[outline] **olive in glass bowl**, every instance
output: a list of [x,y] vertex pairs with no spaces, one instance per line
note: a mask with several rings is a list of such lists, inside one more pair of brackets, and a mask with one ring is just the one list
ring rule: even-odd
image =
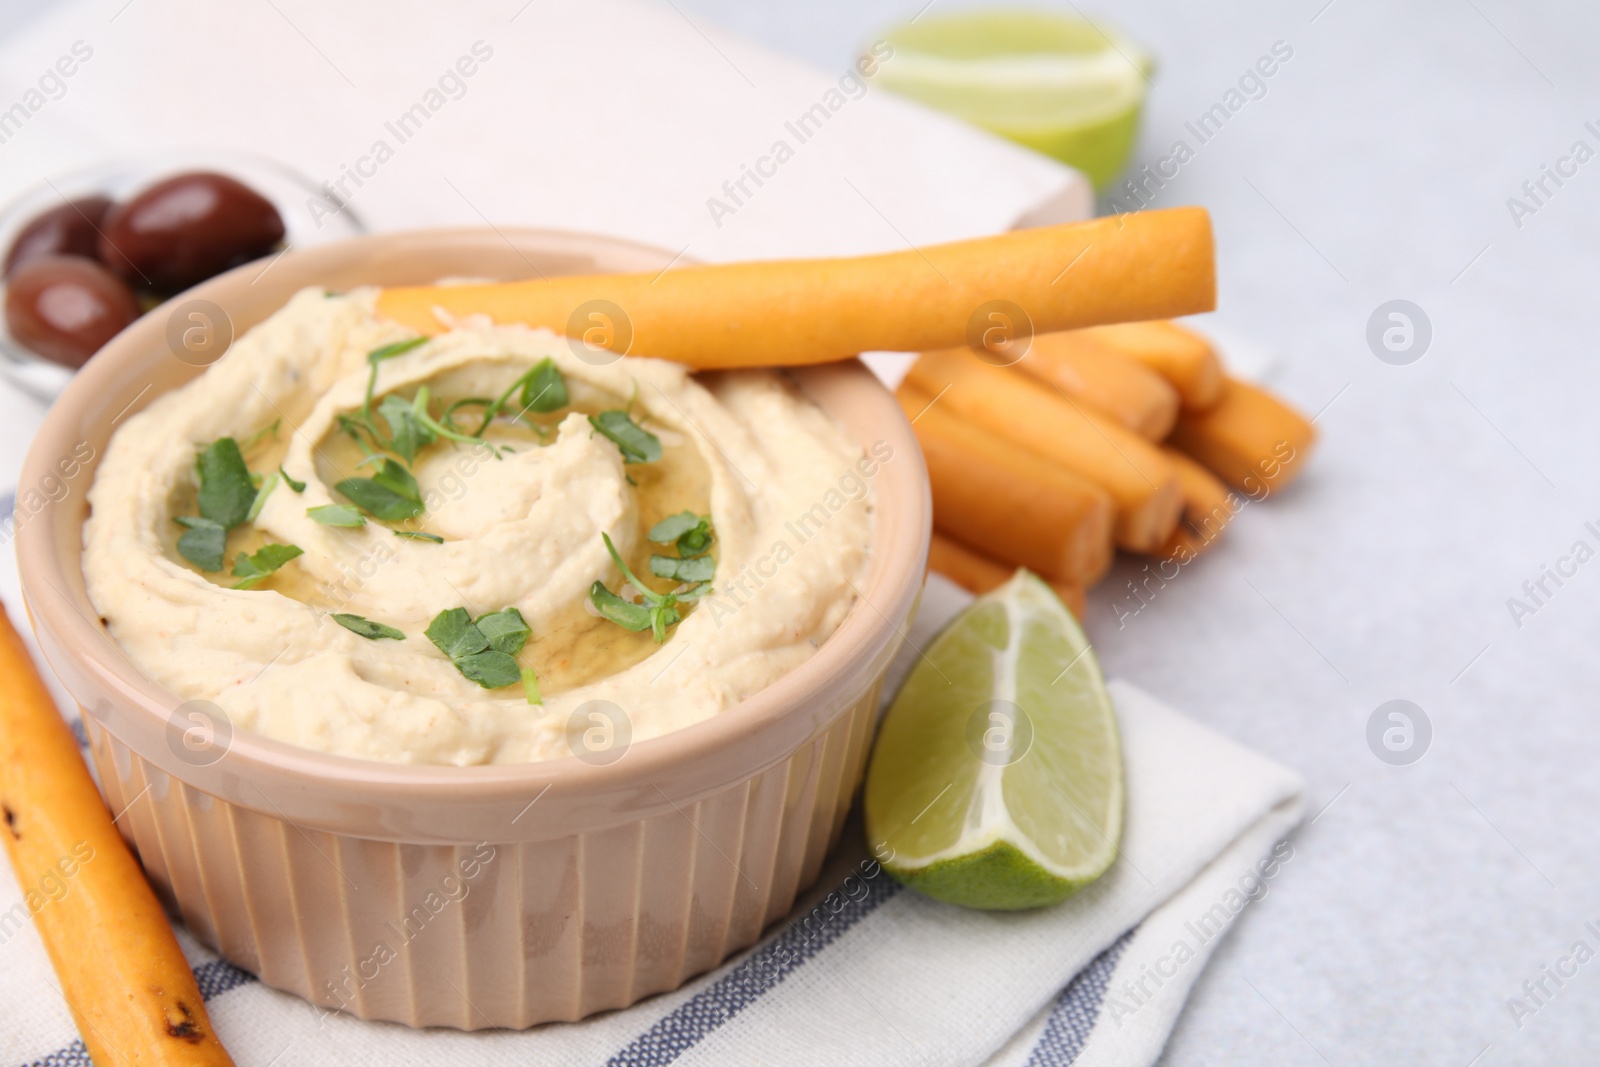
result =
[[104,218],[97,244],[98,258],[131,285],[146,287],[162,293],[178,292],[233,267],[267,255],[280,245],[286,229],[273,203],[243,183],[222,173],[188,172],[160,181],[112,207]]
[[105,196],[87,196],[59,205],[33,217],[14,238],[4,260],[3,275],[8,277],[17,269],[36,259],[46,256],[79,256],[89,258],[97,258],[100,239],[100,227],[113,202]]
[[[0,317],[0,375],[39,400],[51,401],[106,338],[105,329],[127,324],[130,301],[134,317],[207,278],[290,247],[305,248],[358,235],[366,229],[347,203],[330,203],[330,192],[298,173],[263,157],[224,150],[166,150],[51,178],[0,209],[0,251],[4,256],[6,314]],[[52,260],[47,269],[27,270],[47,258]],[[53,261],[71,257],[69,266]]]
[[12,337],[32,351],[65,367],[81,367],[98,349],[139,316],[139,307],[130,289],[99,263],[83,256],[49,255],[30,259],[8,275],[4,302],[7,325]]

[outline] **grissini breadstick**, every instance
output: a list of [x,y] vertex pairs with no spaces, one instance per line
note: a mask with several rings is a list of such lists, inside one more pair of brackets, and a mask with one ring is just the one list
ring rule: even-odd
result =
[[849,258],[753,262],[684,267],[653,274],[560,277],[483,285],[394,288],[380,294],[377,312],[430,336],[442,329],[436,308],[455,318],[482,313],[497,322],[542,326],[614,351],[674,360],[704,369],[827,362],[872,350],[912,351],[960,345],[989,331],[1045,332],[1101,323],[1165,317],[1214,307],[1214,260],[1209,215],[1201,208],[1175,208],[1020,231],[895,253]]
[[231,1067],[232,1061],[213,1032],[200,992],[159,903],[118,832],[79,754],[75,739],[40,680],[25,648],[0,606],[0,804],[5,824],[0,830],[25,899],[92,1060],[107,1067],[138,1064],[163,1067]]
[[1048,579],[1088,586],[1106,572],[1113,556],[1111,533],[1113,509],[1109,496],[1094,484],[1026,450],[968,425],[914,386],[902,385],[896,394],[913,425],[928,465],[937,528],[969,545],[982,544],[990,556],[1012,566],[1024,566]]
[[[1013,576],[1013,570],[972,550],[942,534],[935,532],[932,537],[928,565],[929,569],[942,575],[974,594],[980,595],[1000,586]],[[1059,581],[1048,582],[1076,618],[1083,621],[1086,604],[1085,590],[1082,586]]]
[[1184,501],[1182,518],[1172,536],[1156,555],[1184,563],[1216,543],[1224,529],[1242,505],[1241,499],[1204,467],[1177,449],[1166,449],[1166,453],[1177,471]]
[[992,366],[967,349],[948,349],[921,355],[910,370],[906,380],[927,394],[944,394],[939,404],[983,432],[1015,443],[1107,490],[1116,504],[1115,540],[1119,547],[1138,552],[1154,552],[1166,542],[1178,520],[1183,500],[1174,468],[1158,448],[1105,415],[1067,399],[1050,387],[1008,368]]
[[1230,377],[1218,402],[1203,412],[1182,415],[1169,443],[1192,457],[1229,484],[1255,500],[1282,489],[1297,476],[1314,444],[1315,430],[1311,423],[1281,400],[1257,386]]
[[1180,401],[1176,390],[1162,375],[1106,346],[1083,343],[1078,330],[1036,336],[1024,357],[1016,364],[1017,368],[1055,387],[1072,400],[1082,401],[1115,418],[1132,431],[1153,442],[1163,441],[1170,433],[1178,416]]
[[1073,331],[1073,338],[1088,350],[1112,352],[1141,363],[1164,377],[1178,391],[1184,411],[1202,411],[1220,399],[1225,377],[1222,365],[1211,345],[1205,338],[1177,324],[1163,321],[1121,323]]

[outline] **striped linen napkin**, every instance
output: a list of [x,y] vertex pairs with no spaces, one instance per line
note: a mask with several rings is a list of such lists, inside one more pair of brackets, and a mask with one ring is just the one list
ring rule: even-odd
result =
[[[1302,817],[1304,788],[1296,774],[1186,718],[1129,684],[1112,683],[1125,749],[1127,808],[1121,855],[1108,874],[1063,905],[1026,913],[978,913],[934,902],[898,886],[869,857],[858,828],[848,833],[813,892],[757,946],[676,992],[574,1024],[556,1024],[521,1032],[418,1031],[326,1013],[225,963],[181,934],[218,1032],[241,1067],[280,1065],[620,1065],[774,1064],[987,1065],[998,1067],[1153,1064],[1196,978],[1236,916],[1261,897],[1294,853],[1285,836]],[[0,1039],[0,1064],[90,1067],[30,923],[6,920],[20,913],[21,894],[8,870],[0,879],[0,935],[8,965],[0,974],[0,1000],[9,1018]],[[970,598],[933,575],[910,637],[919,647]],[[896,666],[897,677],[911,666],[909,645]]]

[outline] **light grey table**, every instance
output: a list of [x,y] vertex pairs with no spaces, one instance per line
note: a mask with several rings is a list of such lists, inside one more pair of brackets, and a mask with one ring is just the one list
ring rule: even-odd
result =
[[[1600,550],[1600,453],[1594,376],[1600,159],[1562,163],[1578,140],[1600,153],[1600,79],[1592,59],[1600,9],[1476,0],[1395,3],[1352,0],[1204,4],[1131,0],[1103,13],[1160,57],[1136,164],[1160,161],[1180,138],[1197,151],[1154,203],[1207,205],[1216,220],[1220,265],[1219,327],[1262,343],[1279,357],[1271,383],[1317,418],[1323,441],[1307,476],[1280,499],[1243,511],[1222,548],[1186,569],[1119,629],[1114,607],[1140,569],[1126,563],[1091,595],[1090,624],[1106,668],[1304,772],[1315,818],[1294,837],[1295,857],[1243,917],[1199,984],[1163,1061],[1168,1064],[1539,1064],[1593,1062],[1600,1029],[1600,961],[1569,958],[1576,941],[1600,955],[1600,862],[1600,654],[1600,562],[1572,558],[1575,542]],[[857,46],[922,5],[891,0],[677,0],[684,11],[830,69],[843,69]],[[1367,742],[1368,718],[1389,699],[1414,701],[1432,726],[1424,756],[1406,767],[1381,762]],[[1369,317],[1396,298],[1416,303],[1431,325],[1431,343],[1414,363],[1382,363],[1366,341]],[[1280,40],[1294,55],[1205,145],[1186,129]],[[1570,573],[1533,600],[1523,590],[1549,567]],[[1527,196],[1547,165],[1574,174]]]

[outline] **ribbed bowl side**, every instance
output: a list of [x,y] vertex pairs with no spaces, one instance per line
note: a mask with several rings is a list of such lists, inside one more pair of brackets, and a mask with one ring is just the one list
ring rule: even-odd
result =
[[[816,879],[826,853],[836,840],[864,770],[880,687],[876,685],[784,761],[710,796],[682,804],[663,793],[666,811],[594,832],[534,841],[401,844],[304,829],[275,814],[263,794],[262,811],[222,801],[158,771],[86,716],[93,760],[118,826],[137,852],[158,892],[197,938],[268,983],[335,1010],[417,1026],[515,1027],[579,1018],[675,988],[753,942]],[[537,805],[518,818],[538,819]]]

